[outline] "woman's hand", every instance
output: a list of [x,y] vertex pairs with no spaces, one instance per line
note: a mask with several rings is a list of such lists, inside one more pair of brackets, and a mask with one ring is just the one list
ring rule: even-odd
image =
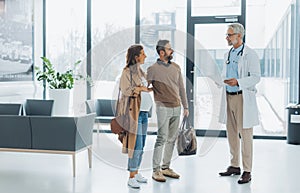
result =
[[144,91],[145,92],[149,92],[147,87],[143,86],[137,86],[135,89],[135,91],[139,92]]

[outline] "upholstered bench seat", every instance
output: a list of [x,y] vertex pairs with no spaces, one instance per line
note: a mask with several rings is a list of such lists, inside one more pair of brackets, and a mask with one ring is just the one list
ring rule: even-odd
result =
[[0,115],[0,151],[29,152],[45,153],[68,154],[72,155],[73,161],[73,175],[75,178],[75,154],[83,150],[88,150],[89,166],[91,169],[91,155],[93,126],[95,117],[94,113],[73,117],[38,116],[29,116],[7,115]]

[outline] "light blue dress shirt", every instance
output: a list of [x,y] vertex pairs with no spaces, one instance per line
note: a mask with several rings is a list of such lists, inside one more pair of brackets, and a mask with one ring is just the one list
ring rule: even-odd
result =
[[[230,51],[229,64],[227,64],[226,75],[226,77],[227,79],[234,78],[238,79],[239,78],[238,73],[238,60],[239,60],[241,56],[241,52],[243,45],[242,45],[235,49],[234,48]],[[240,90],[238,86],[232,86],[226,85],[226,91],[231,92],[238,92]]]

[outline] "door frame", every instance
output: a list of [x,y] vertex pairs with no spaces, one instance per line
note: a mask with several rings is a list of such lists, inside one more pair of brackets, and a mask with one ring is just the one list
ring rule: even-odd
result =
[[[187,0],[187,33],[186,40],[187,44],[186,57],[186,90],[189,108],[189,121],[194,124],[194,75],[195,45],[194,40],[195,42],[195,25],[200,24],[218,24],[231,23],[234,21],[243,24],[245,28],[246,26],[245,20],[246,16],[246,0],[241,0],[241,15],[239,16],[230,15],[226,16],[192,16],[192,0]],[[215,136],[226,137],[226,131],[214,130],[199,129],[195,128],[197,136]]]

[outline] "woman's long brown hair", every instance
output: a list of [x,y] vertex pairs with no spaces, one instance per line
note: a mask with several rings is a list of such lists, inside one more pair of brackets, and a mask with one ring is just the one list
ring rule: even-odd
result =
[[128,48],[126,58],[126,67],[130,67],[130,66],[135,64],[137,63],[135,57],[140,55],[141,50],[143,50],[143,46],[138,44],[134,45],[133,45]]

